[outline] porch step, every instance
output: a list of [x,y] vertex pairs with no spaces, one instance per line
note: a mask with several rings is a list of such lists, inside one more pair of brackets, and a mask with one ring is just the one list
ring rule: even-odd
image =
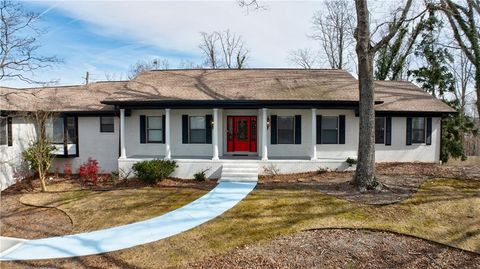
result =
[[222,166],[222,170],[221,175],[219,181],[243,181],[245,182],[258,181],[258,163],[246,162],[236,162],[234,163],[224,163]]

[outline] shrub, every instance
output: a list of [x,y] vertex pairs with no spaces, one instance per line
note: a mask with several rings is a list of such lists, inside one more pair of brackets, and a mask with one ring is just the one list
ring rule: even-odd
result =
[[316,172],[318,175],[319,175],[329,172],[328,168],[320,167],[319,167]]
[[272,164],[269,165],[271,166],[264,166],[263,171],[264,169],[264,174],[265,174],[269,176],[274,176],[279,174],[280,170],[276,165]]
[[357,164],[357,159],[352,158],[348,157],[346,160],[346,163],[350,166],[348,167],[352,167],[352,166]]
[[147,183],[152,184],[157,182],[165,178],[175,171],[175,169],[177,166],[175,161],[167,160],[150,160],[148,161],[144,161],[133,164],[132,168],[136,176],[143,181]]
[[99,170],[98,161],[94,160],[96,159],[89,158],[88,160],[79,167],[78,174],[81,180],[82,179],[84,182],[88,182],[94,184],[92,185],[96,185],[99,178],[98,174]]
[[205,181],[206,179],[206,172],[211,168],[206,168],[208,169],[202,170],[194,174],[194,179],[198,181]]
[[38,138],[37,140],[30,143],[28,148],[22,153],[22,157],[24,162],[28,163],[30,169],[33,173],[39,177],[42,187],[42,191],[46,191],[46,182],[48,171],[49,171],[55,157],[51,152],[55,149],[46,138]]

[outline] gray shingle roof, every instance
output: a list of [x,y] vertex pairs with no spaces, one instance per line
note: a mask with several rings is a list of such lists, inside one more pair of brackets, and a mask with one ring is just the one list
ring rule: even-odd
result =
[[[112,111],[114,106],[102,104],[102,101],[109,103],[170,101],[181,100],[199,100],[212,101],[223,100],[294,101],[358,101],[358,80],[344,70],[336,70],[316,69],[312,70],[298,69],[265,69],[221,70],[167,70],[146,72],[129,81],[119,82],[98,82],[87,85],[22,89],[0,88],[0,110],[13,110],[46,109],[61,111]],[[376,105],[376,111],[423,112],[454,112],[450,107],[422,90],[410,82],[402,81],[376,81],[375,99],[384,103]]]

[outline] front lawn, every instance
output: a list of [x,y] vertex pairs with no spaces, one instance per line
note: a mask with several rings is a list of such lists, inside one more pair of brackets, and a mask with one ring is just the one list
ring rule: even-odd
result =
[[[105,267],[126,267],[155,268],[184,265],[201,260],[206,257],[228,252],[238,247],[255,243],[267,243],[278,236],[292,234],[306,229],[339,227],[379,229],[417,236],[479,253],[480,247],[480,180],[436,179],[424,182],[417,193],[399,203],[381,206],[358,203],[328,195],[313,187],[304,188],[295,184],[261,184],[244,200],[235,207],[216,219],[182,234],[161,241],[107,254],[78,258],[31,262],[26,265],[81,267],[96,266]],[[23,195],[21,201],[39,204],[48,204],[57,206],[74,219],[74,232],[85,231],[123,224],[150,217],[186,203],[201,195],[201,190],[188,188],[180,189],[172,193],[170,189],[154,188],[143,188],[95,193],[80,191],[67,192],[61,196],[46,194]],[[5,263],[6,267],[26,266],[25,263]]]

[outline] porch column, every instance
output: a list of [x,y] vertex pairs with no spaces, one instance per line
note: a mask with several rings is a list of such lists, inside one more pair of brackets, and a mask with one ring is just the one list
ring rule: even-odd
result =
[[262,108],[262,161],[266,161],[268,160],[267,137],[268,137],[267,132],[267,113],[268,109],[266,108]]
[[213,155],[212,160],[219,160],[218,138],[219,125],[218,108],[214,108],[213,111],[214,112],[213,119],[213,132],[212,139],[213,151]]
[[165,159],[171,159],[171,155],[170,138],[170,116],[171,112],[169,108],[166,108],[165,111],[165,125],[167,125],[163,128],[165,128]]
[[311,111],[311,121],[312,131],[311,135],[312,139],[311,160],[316,160],[317,158],[317,148],[316,143],[317,137],[316,139],[317,134],[316,130],[317,128],[316,123],[317,109],[315,108],[314,107]]
[[126,159],[126,155],[125,140],[125,131],[124,133],[125,125],[125,109],[120,109],[120,147],[121,149],[120,154],[120,158],[122,159]]

